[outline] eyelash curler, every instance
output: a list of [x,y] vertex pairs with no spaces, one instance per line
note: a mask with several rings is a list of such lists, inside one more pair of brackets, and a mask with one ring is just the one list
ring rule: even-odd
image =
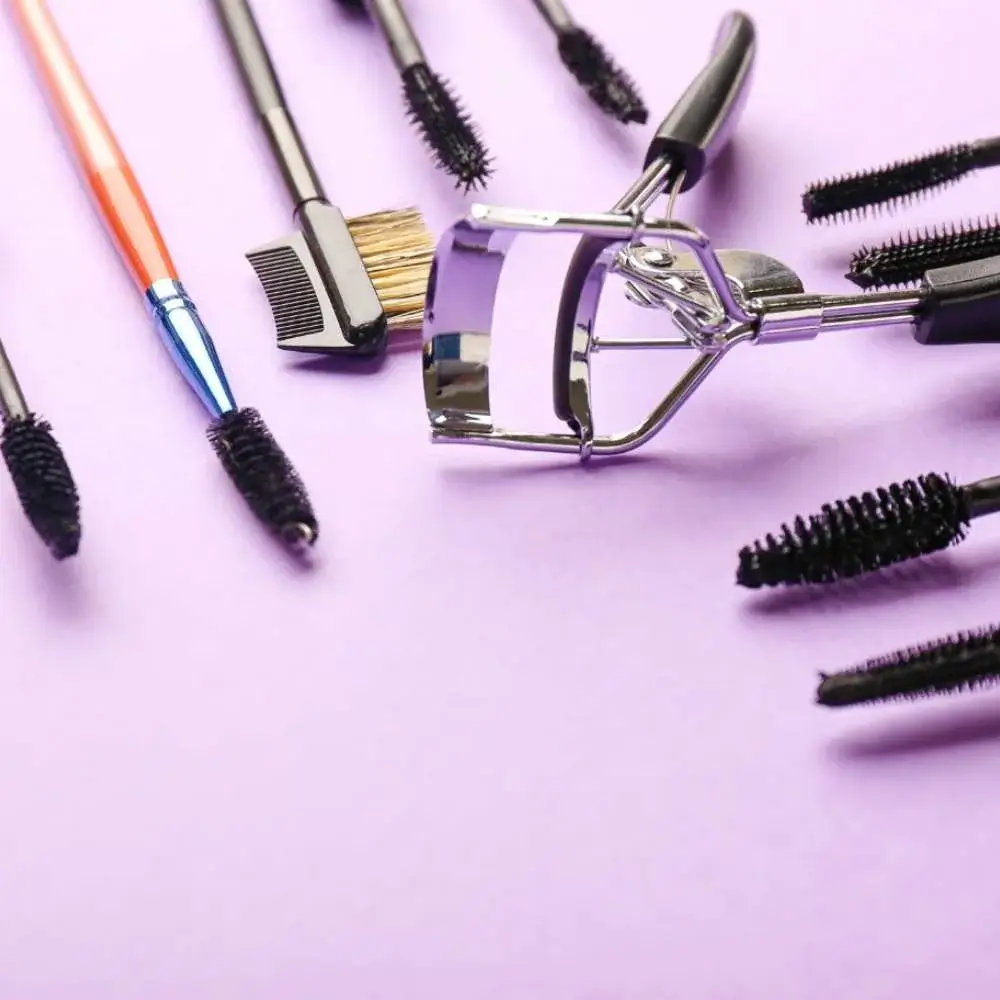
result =
[[[440,239],[432,266],[424,324],[423,385],[432,441],[577,454],[579,459],[628,453],[647,443],[668,424],[733,347],[811,340],[822,332],[910,323],[921,344],[1000,343],[1000,257],[930,270],[917,288],[860,295],[807,294],[800,278],[786,264],[758,252],[714,249],[706,233],[673,217],[676,198],[699,182],[730,137],[746,101],[755,63],[756,29],[748,15],[734,10],[723,18],[708,62],[659,127],[647,151],[643,172],[609,212],[573,214],[476,205]],[[492,419],[489,371],[494,305],[506,257],[516,235],[579,234],[580,238],[565,276],[554,332],[553,409],[566,431],[538,433],[502,429]],[[688,350],[698,356],[652,412],[638,426],[618,434],[597,434],[592,410],[591,365],[594,353],[613,350]],[[673,321],[674,335],[647,339],[598,337],[594,325],[608,276],[624,278],[626,296],[639,307],[665,310]],[[649,212],[661,196],[667,197],[666,219],[655,219]]]

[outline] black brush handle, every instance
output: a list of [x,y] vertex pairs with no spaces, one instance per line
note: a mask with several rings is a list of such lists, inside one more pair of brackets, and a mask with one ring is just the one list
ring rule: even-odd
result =
[[1000,137],[980,140],[970,144],[970,150],[972,154],[974,164],[976,168],[987,168],[1000,166]]
[[30,414],[28,406],[6,352],[2,341],[0,341],[0,415],[5,421],[15,419],[25,420]]
[[963,491],[968,508],[970,520],[976,518],[1000,512],[1000,476],[986,479],[964,486]]
[[533,0],[534,5],[552,30],[558,34],[562,33],[575,27],[575,22],[562,0]]
[[387,41],[394,63],[401,74],[413,66],[426,64],[425,54],[400,0],[366,0],[366,5]]
[[923,303],[917,315],[914,336],[919,343],[931,346],[970,344],[1000,343],[1000,256],[988,258],[926,271],[924,278]]
[[648,169],[657,160],[670,160],[676,173],[683,170],[685,176],[679,191],[686,191],[695,185],[730,138],[746,103],[756,54],[756,30],[752,18],[740,11],[730,11],[721,24],[708,62],[660,125],[648,149],[644,166]]
[[262,122],[266,136],[297,210],[306,202],[326,199],[322,186],[289,110],[271,58],[251,8],[247,0],[212,0],[222,25],[248,95]]

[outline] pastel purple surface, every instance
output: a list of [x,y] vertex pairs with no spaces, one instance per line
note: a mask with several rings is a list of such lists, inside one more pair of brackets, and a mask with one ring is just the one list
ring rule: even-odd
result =
[[[0,23],[3,123],[0,330],[30,401],[52,421],[78,479],[84,510],[84,547],[74,564],[53,565],[25,523],[6,477],[0,481],[0,992],[2,1000],[618,1000],[985,1000],[1000,993],[995,947],[1000,693],[837,713],[813,705],[817,673],[999,617],[1000,517],[978,522],[964,546],[913,569],[809,601],[747,595],[733,584],[739,546],[835,497],[933,470],[969,480],[1000,473],[1000,353],[993,347],[926,350],[901,329],[828,335],[813,344],[737,349],[673,425],[629,463],[430,445],[416,352],[400,350],[378,372],[348,373],[278,353],[266,301],[243,254],[290,229],[289,208],[207,2],[51,3],[149,198],[190,292],[200,303],[241,403],[258,406],[309,484],[323,528],[313,571],[300,571],[264,534],[230,487],[205,438],[203,414],[163,354],[50,121],[9,17]],[[998,132],[993,76],[1000,8],[983,0],[938,3],[762,0],[747,7],[760,32],[756,80],[731,154],[677,209],[723,246],[761,249],[793,265],[811,291],[850,291],[842,275],[853,247],[911,228],[995,211],[1000,173],[984,172],[903,212],[852,225],[806,227],[798,203],[808,181]],[[483,202],[571,210],[607,210],[634,177],[655,124],[702,65],[726,3],[573,0],[572,9],[636,78],[652,110],[649,125],[630,131],[602,120],[557,61],[552,40],[529,0],[410,0],[411,16],[436,65],[462,96],[496,157],[497,175]],[[381,39],[326,0],[255,0],[292,108],[331,195],[349,215],[418,203],[437,234],[465,208],[404,121],[397,80]],[[495,413],[506,424],[551,430],[549,355],[559,276],[573,241],[533,244],[514,262],[497,333]],[[677,358],[629,355],[594,362],[597,421],[622,429],[646,414],[678,369]],[[664,320],[619,301],[607,321],[652,334]]]

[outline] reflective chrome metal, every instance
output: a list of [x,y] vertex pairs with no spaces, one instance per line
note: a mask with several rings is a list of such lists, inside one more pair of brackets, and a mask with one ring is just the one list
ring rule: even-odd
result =
[[145,297],[147,305],[161,339],[189,383],[214,418],[236,408],[236,404],[212,340],[195,305],[179,281],[164,279],[154,283],[147,289]]
[[[641,446],[662,430],[731,348],[741,343],[768,344],[810,339],[825,331],[911,322],[922,300],[918,293],[898,292],[849,296],[807,294],[799,277],[784,263],[764,254],[741,250],[713,250],[707,236],[695,227],[673,219],[655,220],[640,212],[570,213],[473,205],[465,218],[449,228],[438,245],[429,288],[424,329],[423,374],[426,407],[434,441],[522,449],[576,453],[582,461],[594,455],[621,454]],[[495,425],[490,388],[490,355],[494,310],[501,274],[515,236],[522,235],[580,234],[597,252],[579,284],[564,392],[569,404],[569,431],[535,432],[509,430]],[[692,350],[699,356],[641,424],[621,434],[598,434],[594,420],[590,377],[591,357],[601,350]],[[645,307],[663,309],[671,318],[678,335],[640,339],[596,335],[595,325],[606,278],[611,273],[626,279],[628,297]],[[648,206],[654,186],[664,179],[651,171],[633,186],[634,197]]]

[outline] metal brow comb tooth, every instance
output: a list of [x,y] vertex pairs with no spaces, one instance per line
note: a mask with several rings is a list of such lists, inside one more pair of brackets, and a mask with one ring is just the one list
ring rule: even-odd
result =
[[266,246],[246,254],[247,258],[260,282],[272,314],[279,346],[286,350],[314,352],[322,350],[352,349],[341,333],[337,321],[325,299],[318,274],[308,253],[304,248],[305,241],[301,234],[295,234],[290,240]]

